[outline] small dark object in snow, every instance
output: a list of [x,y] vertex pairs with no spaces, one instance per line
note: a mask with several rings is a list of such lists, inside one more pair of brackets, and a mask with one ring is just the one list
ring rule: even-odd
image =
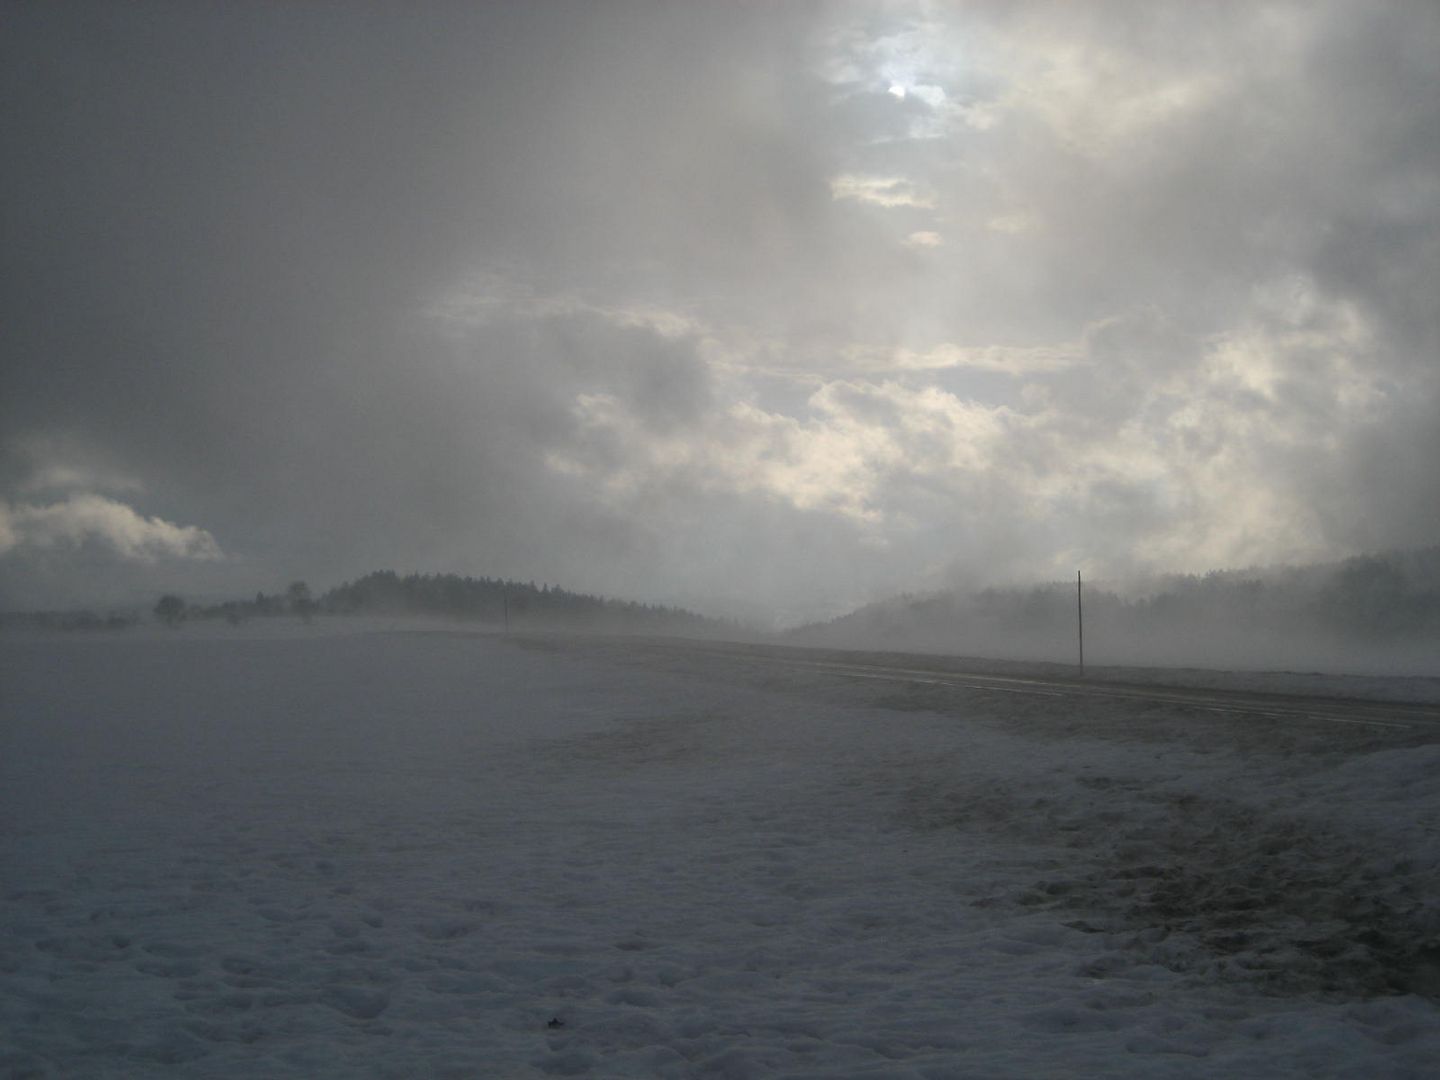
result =
[[564,1021],[557,1017],[555,1017],[548,1020],[547,1027],[552,1029],[559,1028],[564,1026]]

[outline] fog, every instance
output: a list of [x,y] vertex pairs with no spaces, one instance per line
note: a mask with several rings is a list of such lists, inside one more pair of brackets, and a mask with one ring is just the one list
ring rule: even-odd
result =
[[830,621],[795,628],[783,640],[800,645],[946,654],[981,660],[1016,660],[1061,665],[1071,674],[1104,670],[1105,675],[1137,676],[1105,669],[1144,667],[1219,668],[1246,671],[1331,672],[1391,676],[1440,676],[1440,547],[1305,566],[1261,567],[1235,571],[1087,583],[1079,579],[974,591],[948,590],[890,598]]
[[0,43],[0,205],[0,609],[151,603],[161,590],[220,599],[305,579],[322,588],[383,568],[532,580],[778,626],[828,618],[893,594],[1013,581],[1183,573],[1428,546],[1440,535],[1440,272],[1440,96],[1434,92],[1440,13],[1433,3],[747,4],[349,4],[8,3]]

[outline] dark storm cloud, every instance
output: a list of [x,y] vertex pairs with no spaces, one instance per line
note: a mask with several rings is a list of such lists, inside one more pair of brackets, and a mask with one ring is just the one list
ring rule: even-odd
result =
[[1440,21],[1432,4],[597,5],[375,5],[11,4],[0,43],[3,76],[3,382],[0,386],[0,587],[37,604],[36,559],[64,580],[66,551],[105,564],[110,581],[174,581],[217,590],[307,576],[321,583],[383,565],[511,574],[653,597],[815,611],[961,569],[984,578],[1073,566],[1183,568],[1434,540],[1437,418],[1437,102],[1434,68]]
[[234,538],[227,546],[320,572],[317,554],[351,551],[371,559],[399,559],[413,529],[422,558],[432,537],[470,525],[477,505],[512,500],[527,486],[525,447],[543,428],[545,406],[515,373],[494,370],[486,383],[437,361],[435,344],[405,332],[405,315],[461,270],[477,249],[503,255],[547,239],[531,188],[546,181],[526,160],[566,62],[577,12],[436,8],[419,20],[391,6],[344,11],[307,6],[146,4],[13,8],[7,40],[7,160],[25,165],[5,172],[6,434],[85,440],[91,463],[143,476],[153,507]]

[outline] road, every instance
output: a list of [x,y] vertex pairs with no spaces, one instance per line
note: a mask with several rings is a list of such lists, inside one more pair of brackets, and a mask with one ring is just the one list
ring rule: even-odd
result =
[[[1062,674],[1063,666],[970,660],[925,654],[855,653],[780,645],[655,638],[609,640],[608,645],[600,645],[602,639],[590,638],[587,646],[643,652],[679,664],[687,658],[748,664],[850,680],[864,680],[1043,698],[1180,706],[1231,718],[1251,717],[1298,722],[1323,723],[1418,732],[1440,728],[1440,704],[1366,700],[1351,697],[1170,685],[1149,681],[1162,673],[1149,672],[1145,682]],[[577,643],[571,635],[544,635],[549,641]]]
[[1440,725],[1440,707],[1430,705],[1368,702],[1345,699],[1142,685],[1096,680],[1041,678],[1030,676],[1005,676],[976,672],[935,670],[874,664],[776,658],[774,662],[826,672],[845,678],[859,678],[954,687],[991,692],[1060,698],[1079,697],[1182,705],[1216,713],[1406,729],[1424,725]]

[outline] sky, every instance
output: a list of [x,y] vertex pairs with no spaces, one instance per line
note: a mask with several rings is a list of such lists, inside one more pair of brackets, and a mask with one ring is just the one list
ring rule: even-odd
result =
[[321,588],[380,567],[509,577],[783,623],[835,614],[896,591],[1071,576],[1205,570],[1436,544],[1440,532],[1440,6],[1432,2],[721,3],[5,3],[0,8],[0,609],[151,602],[164,589],[199,598],[276,591],[300,577]]

